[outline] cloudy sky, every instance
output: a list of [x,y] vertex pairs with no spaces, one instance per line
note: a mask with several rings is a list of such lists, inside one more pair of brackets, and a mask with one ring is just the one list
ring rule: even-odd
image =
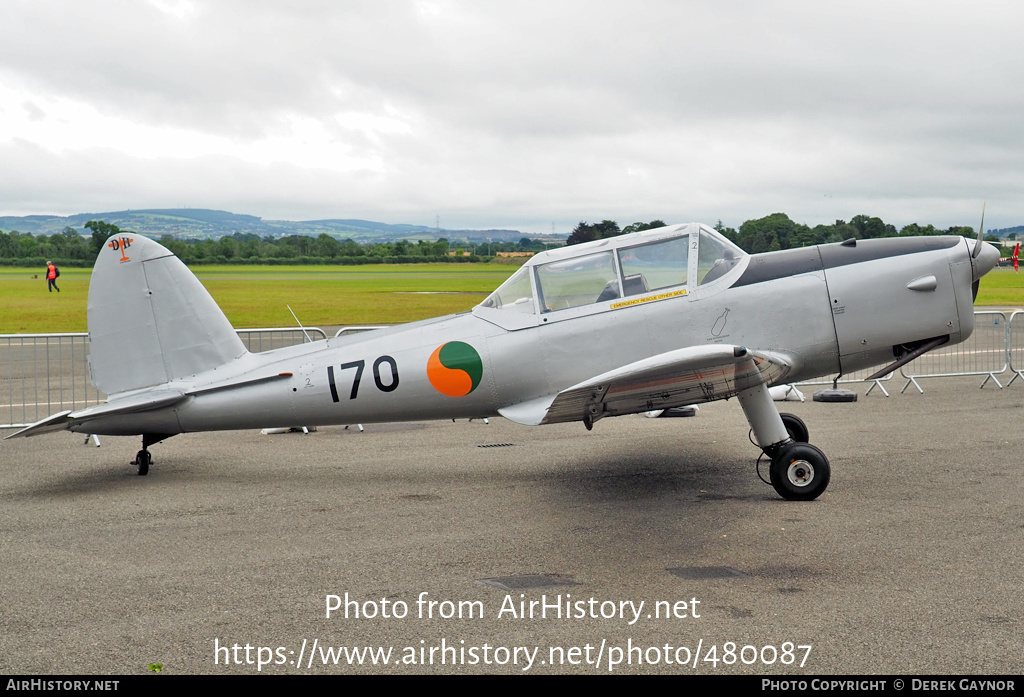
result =
[[778,211],[811,225],[865,213],[896,224],[975,225],[987,200],[986,228],[1024,224],[1024,2],[878,0],[837,1],[525,0],[0,0],[0,215],[61,214],[159,207],[216,208],[274,219],[357,218],[458,228],[513,227],[532,232],[567,232],[580,220],[740,222]]

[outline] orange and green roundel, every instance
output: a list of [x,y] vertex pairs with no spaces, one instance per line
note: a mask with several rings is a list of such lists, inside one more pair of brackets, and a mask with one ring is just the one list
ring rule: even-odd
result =
[[481,357],[473,347],[464,342],[452,341],[437,348],[430,357],[427,364],[427,376],[432,386],[444,395],[452,397],[461,397],[467,395],[477,388],[482,378],[483,368]]

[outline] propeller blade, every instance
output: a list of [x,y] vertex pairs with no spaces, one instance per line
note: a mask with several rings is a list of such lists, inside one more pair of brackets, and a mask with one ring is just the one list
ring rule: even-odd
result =
[[983,211],[976,244],[973,251],[972,258],[976,259],[979,255],[983,245],[983,231],[985,207],[985,202],[983,202]]
[[980,279],[972,282],[972,302],[976,300],[979,290],[980,286]]

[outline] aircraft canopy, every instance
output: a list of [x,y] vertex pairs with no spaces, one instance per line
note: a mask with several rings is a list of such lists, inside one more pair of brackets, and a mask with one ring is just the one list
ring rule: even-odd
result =
[[725,275],[748,255],[713,229],[704,225],[688,224],[655,229],[553,250],[536,255],[477,307],[530,315],[551,313],[592,304],[613,303],[634,296],[658,291],[682,295],[694,287],[708,284]]

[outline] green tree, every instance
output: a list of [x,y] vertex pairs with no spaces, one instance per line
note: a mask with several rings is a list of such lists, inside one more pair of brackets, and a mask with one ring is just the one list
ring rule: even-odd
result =
[[[626,234],[634,232],[665,227],[666,223],[658,218],[647,223],[639,222],[635,222],[622,229],[622,234]],[[720,220],[718,224],[722,224]]]
[[28,257],[37,256],[38,252],[38,243],[29,232],[25,234],[20,235],[17,241],[17,255],[22,258]]
[[217,243],[217,253],[227,259],[232,259],[237,255],[238,247],[238,243],[231,237],[224,236]]
[[364,248],[351,239],[347,238],[340,242],[339,249],[339,255],[341,256],[350,257],[363,256],[366,254]]
[[856,237],[863,239],[873,239],[892,236],[896,236],[897,232],[894,226],[885,224],[880,218],[863,215],[857,215],[852,218],[850,223],[857,231]]
[[62,250],[64,258],[73,259],[86,260],[90,259],[90,253],[89,246],[79,232],[74,227],[66,226],[59,235],[62,240]]
[[720,218],[714,228],[714,229],[735,244],[739,245],[739,237],[736,229],[729,227],[725,227]]
[[101,252],[106,242],[110,237],[121,234],[122,230],[114,224],[110,224],[102,220],[98,221],[89,221],[83,226],[91,231],[91,240],[94,253],[97,255]]
[[569,246],[592,241],[598,239],[596,229],[584,221],[580,221],[568,238],[566,244]]
[[16,257],[17,241],[16,243],[17,232],[8,233],[0,232],[0,258],[12,258]]
[[322,233],[316,240],[313,246],[313,251],[317,256],[325,258],[333,258],[338,255],[340,246],[336,240],[328,234]]
[[768,251],[772,244],[773,240],[777,240],[780,249],[788,249],[792,247],[791,240],[805,236],[809,231],[806,225],[797,224],[784,213],[774,213],[759,219],[746,221],[739,229],[739,243],[741,247],[750,252],[757,253]]
[[607,220],[603,220],[602,222],[591,225],[583,221],[579,223],[570,235],[566,243],[567,246],[595,240],[613,237],[623,234],[623,232],[615,221]]
[[160,243],[181,260],[187,262],[190,256],[190,250],[188,245],[181,241],[176,239],[171,234],[163,234],[160,239]]

